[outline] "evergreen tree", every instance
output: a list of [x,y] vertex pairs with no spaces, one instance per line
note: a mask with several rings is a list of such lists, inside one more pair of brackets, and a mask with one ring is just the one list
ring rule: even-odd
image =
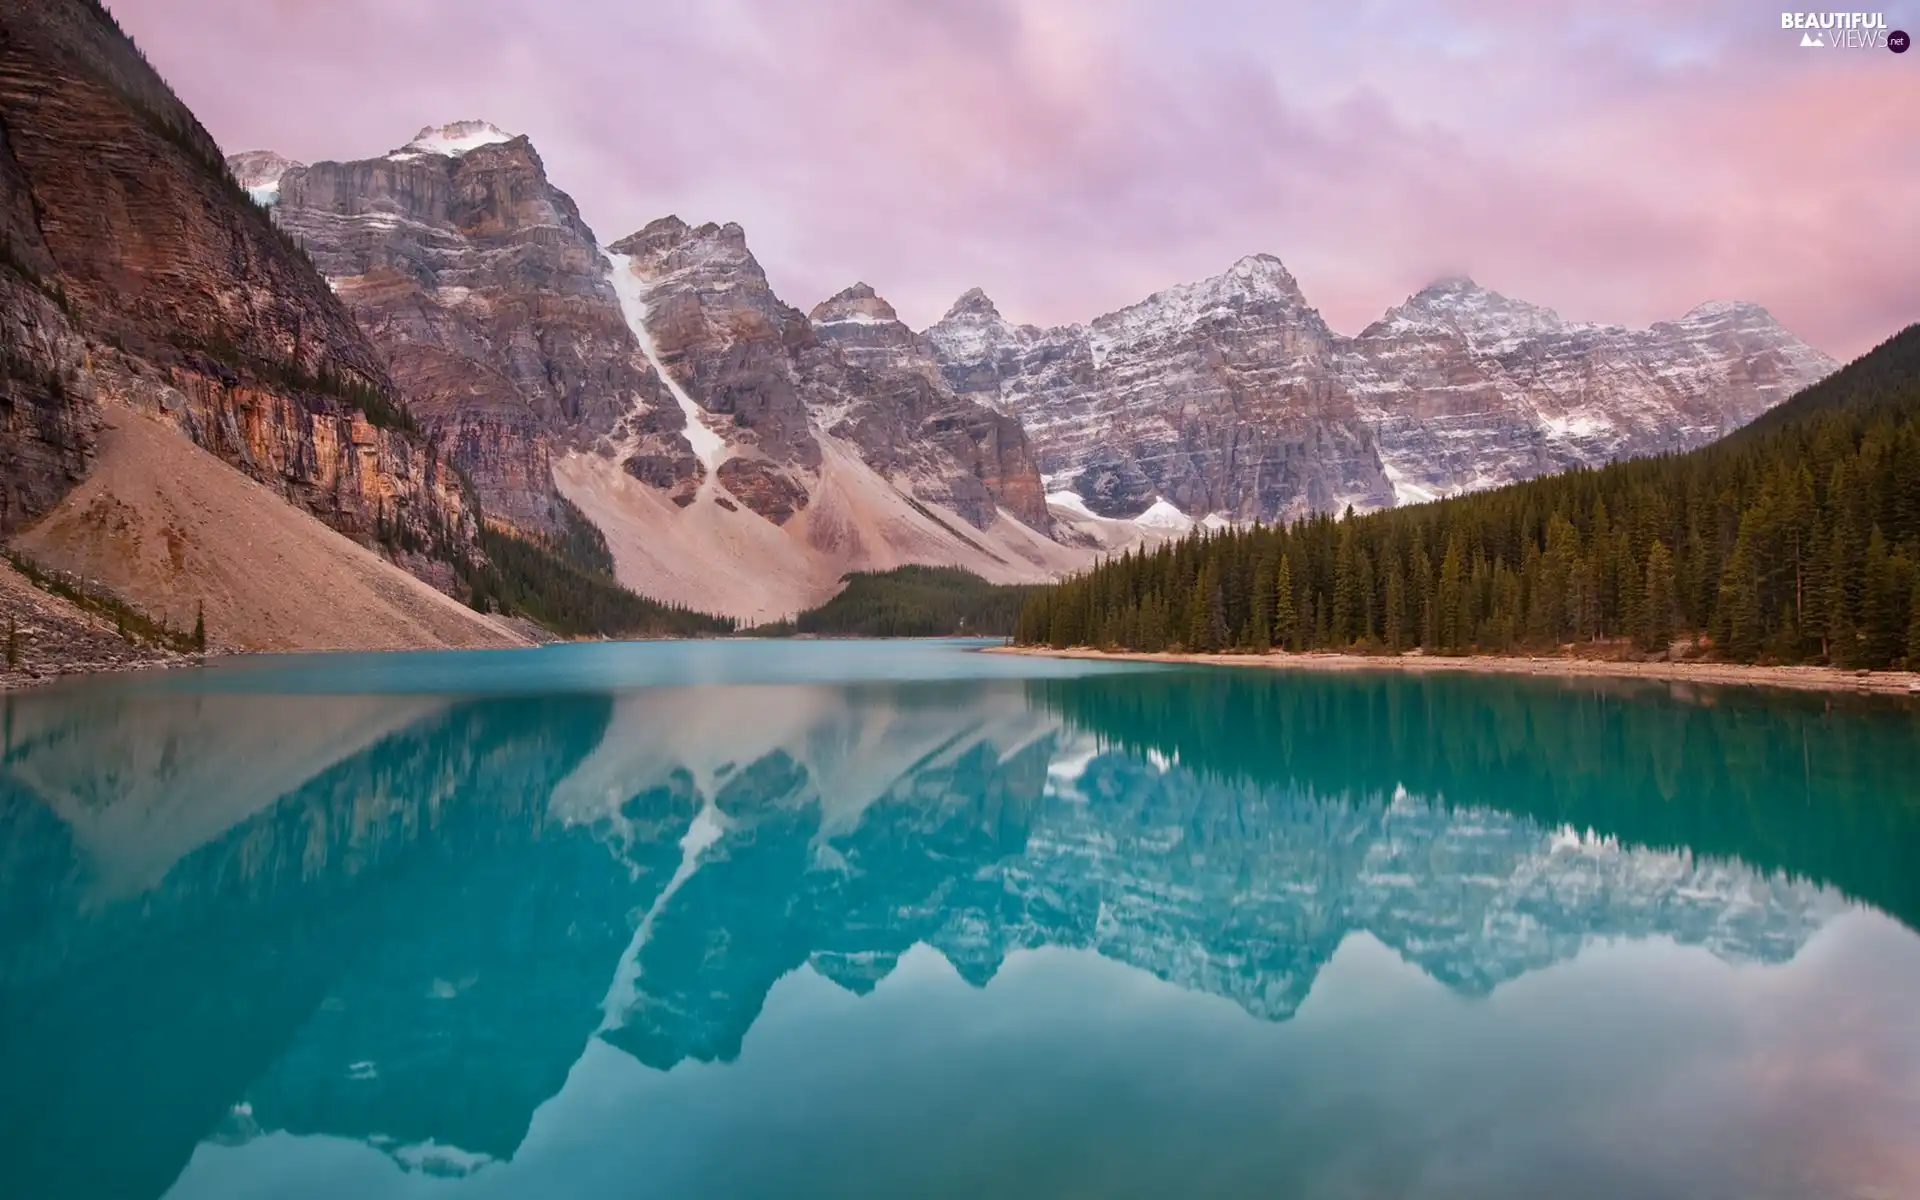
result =
[[[7,669],[12,670],[18,669],[20,657],[20,641],[15,618],[10,614],[8,618],[5,652]],[[1916,616],[1920,619],[1920,609],[1916,609]],[[1920,623],[1916,623],[1916,628],[1920,630]]]
[[1907,637],[1907,670],[1920,671],[1920,586],[1916,586],[1912,589],[1911,614]]
[[1194,653],[1215,653],[1225,648],[1227,637],[1224,597],[1218,560],[1210,557],[1196,578],[1189,607],[1189,622],[1187,649]]
[[1757,568],[1748,531],[1743,529],[1725,566],[1719,589],[1720,610],[1716,620],[1716,631],[1727,655],[1741,661],[1751,661],[1758,655],[1763,635],[1758,589]]
[[1284,649],[1297,651],[1302,648],[1299,615],[1295,600],[1295,587],[1290,556],[1282,555],[1279,560],[1275,591],[1275,629]]
[[1275,607],[1278,569],[1272,557],[1260,559],[1253,572],[1249,638],[1247,643],[1254,653],[1265,654],[1272,648],[1275,623]]
[[194,647],[196,651],[204,653],[206,649],[206,630],[204,618],[204,602],[197,604],[196,620],[192,636]]
[[1336,647],[1344,648],[1355,639],[1358,611],[1358,583],[1354,554],[1352,521],[1343,521],[1338,548],[1335,555],[1331,626],[1331,636]]
[[1406,649],[1407,604],[1405,579],[1398,557],[1391,557],[1388,564],[1385,597],[1384,631],[1387,648],[1395,654]]
[[1676,583],[1673,562],[1664,542],[1657,540],[1650,545],[1647,555],[1641,602],[1638,607],[1640,622],[1637,632],[1637,639],[1642,648],[1651,651],[1665,651],[1673,641],[1675,633]]
[[1437,638],[1439,652],[1446,654],[1460,653],[1465,649],[1463,598],[1462,591],[1462,554],[1461,545],[1457,537],[1450,539],[1441,567],[1437,591],[1438,621]]

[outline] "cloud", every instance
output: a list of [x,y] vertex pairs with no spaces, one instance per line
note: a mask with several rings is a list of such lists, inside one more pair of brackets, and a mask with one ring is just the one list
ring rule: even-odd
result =
[[346,0],[321,7],[287,0],[119,0],[115,13],[227,147],[272,147],[305,158],[378,154],[428,123],[477,115],[533,136],[554,175],[606,240],[664,213],[741,222],[779,290],[802,307],[859,277],[876,284],[913,323],[931,322],[966,286],[983,285],[1009,316],[1040,322],[1083,320],[1262,249],[1282,256],[1335,327],[1355,330],[1447,268],[1581,319],[1647,323],[1713,298],[1755,299],[1824,349],[1851,356],[1920,316],[1920,107],[1912,104],[1912,64],[1885,52],[1802,52],[1770,14],[1715,0],[1537,5],[1511,0],[1378,0],[1346,6],[1074,0],[819,0],[720,0],[696,6],[589,0],[539,6],[506,0]]

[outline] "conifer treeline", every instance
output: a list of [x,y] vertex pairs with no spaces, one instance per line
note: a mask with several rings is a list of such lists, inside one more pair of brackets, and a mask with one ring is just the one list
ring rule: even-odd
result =
[[1824,662],[1861,669],[1920,663],[1920,326],[1913,326],[1747,428],[1697,451],[1586,469],[1440,502],[1343,519],[1315,516],[1286,527],[1204,533],[1153,551],[1128,554],[1030,598],[1015,635],[1025,643],[1184,651],[1346,649],[1453,654],[1545,649],[1571,642],[1630,638],[1646,651],[1663,651],[1678,637],[1700,638],[1717,657],[1738,661]]
[[891,637],[1010,636],[1032,586],[995,585],[961,568],[911,565],[884,572],[855,572],[845,577],[845,587],[829,601],[790,620],[758,627],[752,633],[769,637],[799,634],[847,637]]

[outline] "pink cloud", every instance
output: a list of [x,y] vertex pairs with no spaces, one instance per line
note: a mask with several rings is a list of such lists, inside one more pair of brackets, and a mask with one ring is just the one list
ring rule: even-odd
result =
[[1912,56],[1801,52],[1771,14],[1713,0],[1544,6],[1501,0],[1343,7],[1079,0],[930,2],[727,0],[697,7],[586,1],[545,7],[505,0],[351,0],[321,7],[283,0],[120,0],[115,12],[227,147],[273,147],[303,158],[363,156],[394,147],[427,122],[479,115],[533,136],[555,178],[607,240],[664,213],[741,222],[779,290],[803,306],[859,277],[881,289],[911,322],[927,324],[965,287],[983,285],[1010,317],[1043,322],[1084,319],[1262,250],[1281,255],[1337,329],[1356,330],[1440,272],[1459,271],[1575,318],[1647,323],[1716,297],[1758,300],[1823,349],[1850,356],[1920,316],[1920,114]]

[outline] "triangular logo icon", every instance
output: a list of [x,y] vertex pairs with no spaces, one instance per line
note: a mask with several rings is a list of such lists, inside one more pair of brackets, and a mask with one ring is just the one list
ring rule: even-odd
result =
[[1808,32],[1803,34],[1800,46],[1804,48],[1814,47],[1825,48],[1824,35],[1820,33]]

